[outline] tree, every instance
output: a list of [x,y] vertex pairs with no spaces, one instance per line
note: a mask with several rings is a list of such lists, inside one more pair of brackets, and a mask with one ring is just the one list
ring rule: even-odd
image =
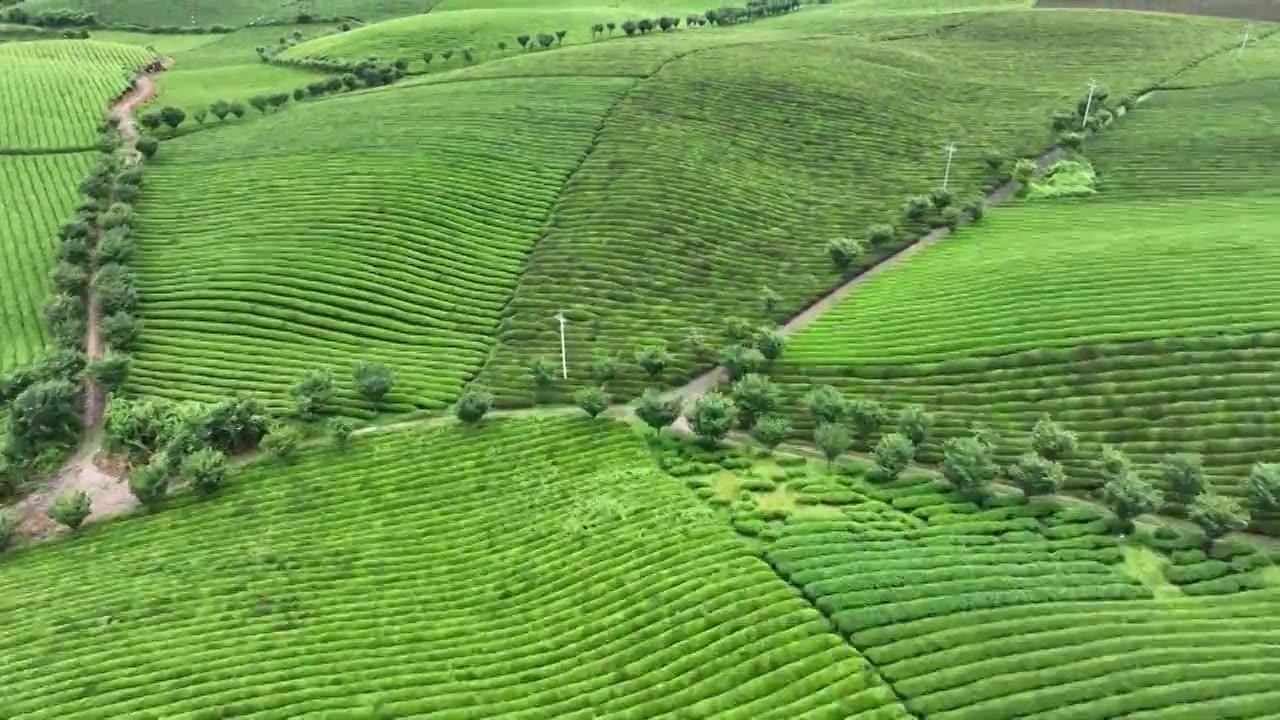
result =
[[1013,179],[1025,186],[1035,175],[1037,168],[1035,161],[1025,158],[1016,161],[1013,172]]
[[1228,497],[1209,493],[1203,493],[1194,499],[1188,508],[1188,518],[1201,527],[1210,543],[1229,532],[1242,530],[1247,527],[1251,519],[1249,512],[1242,507],[1238,501]]
[[910,197],[903,203],[902,210],[903,214],[909,219],[915,221],[923,220],[933,209],[933,204],[929,195],[916,195]]
[[460,421],[470,424],[478,423],[492,406],[493,398],[489,392],[478,388],[468,388],[461,395],[455,406],[455,415]]
[[10,448],[20,457],[33,457],[46,443],[66,443],[75,439],[80,429],[80,420],[77,410],[77,387],[65,379],[54,379],[31,383],[10,402],[8,427]]
[[294,457],[298,447],[303,439],[305,433],[302,429],[289,425],[281,424],[273,427],[262,441],[261,446],[264,452],[270,457],[282,462],[290,462]]
[[224,121],[227,115],[231,113],[231,104],[224,100],[217,100],[209,105],[209,110],[220,122]]
[[873,400],[863,399],[856,399],[843,409],[851,422],[855,433],[862,446],[870,449],[872,438],[879,433],[881,427],[888,419],[887,414],[881,405]]
[[[1280,510],[1280,464],[1258,462],[1253,466],[1246,484],[1247,494],[1250,501],[1257,508],[1272,512]],[[1203,478],[1200,484],[1203,488]]]
[[282,93],[276,93],[269,96],[268,100],[271,105],[277,109],[287,103],[290,97],[289,93],[280,92]]
[[868,238],[871,245],[878,247],[893,241],[896,236],[896,230],[891,224],[874,224],[869,228]]
[[1099,462],[1099,473],[1105,482],[1114,479],[1121,478],[1132,470],[1131,462],[1123,452],[1110,445],[1104,445],[1101,450],[1101,454]]
[[166,453],[161,452],[148,463],[134,469],[128,477],[128,486],[130,491],[141,504],[147,508],[154,509],[162,503],[167,493],[170,473],[169,464],[169,459]]
[[932,415],[919,405],[910,405],[903,408],[899,414],[897,421],[897,430],[908,437],[917,448],[924,444],[930,435],[933,423]]
[[327,368],[317,368],[309,371],[290,389],[289,394],[293,398],[295,412],[298,417],[304,420],[314,420],[326,407],[330,403],[333,393],[332,375]]
[[673,423],[681,415],[683,402],[679,396],[674,396],[664,398],[658,390],[650,388],[643,393],[637,405],[636,414],[640,419],[657,432]]
[[163,122],[161,115],[158,111],[152,111],[143,114],[140,118],[142,125],[147,129],[151,131],[156,131]]
[[357,392],[372,403],[376,413],[383,398],[395,387],[396,377],[393,371],[382,363],[360,361],[353,365],[353,383]]
[[556,366],[546,355],[541,355],[534,358],[528,366],[536,388],[541,391],[551,387],[557,379],[559,374]]
[[756,328],[753,324],[742,318],[731,316],[724,319],[723,330],[726,343],[735,344],[747,344],[752,340],[756,333]]
[[238,119],[242,118],[246,113],[247,111],[243,103],[237,101],[230,104],[230,112]]
[[140,328],[139,322],[134,315],[127,312],[118,312],[104,318],[102,322],[102,334],[105,341],[111,349],[119,351],[130,351],[136,344]]
[[705,445],[715,446],[726,436],[736,423],[738,414],[737,408],[731,399],[717,392],[713,391],[697,399],[688,418],[692,430]]
[[464,48],[463,53],[464,63],[471,64],[474,60],[474,54],[471,48]]
[[745,376],[732,385],[731,396],[737,408],[740,427],[745,430],[754,426],[759,418],[776,410],[780,403],[780,393],[776,385],[767,376],[752,373]]
[[813,419],[815,425],[827,423],[836,423],[840,421],[845,411],[845,402],[843,397],[837,389],[830,385],[818,385],[810,389],[801,399],[801,404]]
[[773,315],[778,309],[782,301],[782,297],[770,287],[765,286],[760,289],[760,295],[763,308],[766,314]]
[[208,111],[204,107],[193,112],[192,117],[196,120],[199,125],[203,126],[208,116]]
[[[211,448],[204,448],[195,451],[186,457],[181,466],[181,476],[197,494],[207,496],[212,494],[225,483],[228,473],[227,458],[220,452]],[[275,455],[279,442],[267,447],[269,454]],[[276,435],[274,430],[268,437]]]
[[861,243],[853,238],[843,237],[830,240],[827,245],[827,255],[839,271],[846,272],[854,262],[861,258],[865,250]]
[[667,16],[663,16],[658,19],[657,24],[661,31],[666,32],[671,29],[672,25],[672,18]]
[[567,33],[567,30],[556,30],[555,34],[557,43],[558,46],[562,44],[563,39]]
[[776,329],[765,327],[759,330],[755,338],[755,347],[768,362],[775,362],[781,358],[785,349],[785,338]]
[[270,103],[268,96],[259,94],[251,97],[249,100],[250,105],[259,110],[265,116],[266,110]]
[[638,27],[637,23],[631,20],[627,20],[622,24],[622,28],[624,32],[627,36],[631,36],[637,31]]
[[615,22],[609,22],[605,24],[608,31],[609,36],[611,37],[613,32],[617,26]]
[[1078,445],[1078,440],[1075,433],[1067,430],[1048,416],[1044,415],[1033,426],[1031,437],[1031,443],[1033,450],[1043,458],[1052,461],[1060,461],[1068,458],[1074,454]]
[[589,373],[593,380],[603,387],[606,386],[616,378],[618,362],[616,356],[601,348],[596,348],[593,352],[589,367]]
[[55,499],[48,509],[47,514],[50,519],[75,531],[79,528],[91,512],[91,500],[85,492],[77,492],[64,494]]
[[[349,91],[354,90],[359,86],[359,78],[354,73],[345,73],[341,76],[340,81],[345,89]],[[298,98],[295,93],[295,99],[299,100],[302,98]]]
[[2,552],[10,546],[16,534],[19,523],[16,515],[7,510],[0,510],[0,552]]
[[300,87],[294,89],[292,93],[295,101],[300,102],[305,99],[308,93],[308,89]]
[[429,66],[434,56],[432,52],[427,51],[422,54],[425,65]]
[[497,47],[501,53],[507,49],[507,43],[504,41],[500,41],[497,43]]
[[600,387],[586,387],[577,391],[574,396],[575,402],[592,420],[608,408],[610,403],[610,398],[604,389]]
[[705,336],[702,331],[696,328],[692,328],[687,331],[684,340],[684,344],[698,362],[709,362],[716,358],[716,352]]
[[872,452],[873,459],[885,480],[894,480],[910,463],[914,459],[915,447],[909,438],[899,433],[892,433],[882,436]]
[[64,261],[58,263],[49,275],[56,289],[59,293],[71,296],[78,296],[84,293],[88,285],[88,275],[83,267]]
[[941,467],[943,476],[955,489],[976,502],[982,503],[990,492],[989,486],[999,470],[993,458],[991,446],[974,437],[948,439],[943,446],[943,461]]
[[135,144],[135,149],[146,159],[151,159],[157,152],[159,145],[158,141],[150,137],[142,137],[137,140]]
[[750,373],[762,373],[768,368],[768,361],[758,348],[733,345],[723,349],[720,359],[720,363],[725,369],[731,381],[735,381]]
[[827,461],[829,469],[836,458],[842,454],[849,448],[851,440],[848,429],[843,425],[836,423],[823,423],[815,427],[813,434],[815,444],[823,453]]
[[672,356],[663,343],[639,347],[635,352],[635,360],[651,382],[657,383],[661,381],[663,373],[672,360]]
[[130,355],[109,351],[100,358],[90,361],[86,369],[86,375],[108,393],[113,392],[123,385],[129,374],[131,363]]
[[541,47],[545,49],[550,47],[553,43],[555,39],[553,35],[543,33],[537,34],[537,41]]
[[590,28],[593,40],[597,38],[601,34],[603,34],[604,28],[603,23],[596,23],[592,24]]
[[752,437],[764,447],[767,451],[772,452],[790,433],[792,428],[791,423],[786,417],[780,414],[768,414],[759,418],[751,430]]
[[1027,452],[1019,457],[1015,464],[1009,467],[1008,474],[1013,484],[1020,489],[1027,498],[1039,495],[1055,494],[1065,481],[1065,473],[1060,463],[1046,459],[1034,452]]
[[1184,505],[1188,504],[1197,496],[1204,492],[1206,488],[1203,470],[1203,461],[1200,455],[1195,453],[1177,453],[1164,455],[1159,466],[1170,500]]
[[354,431],[354,425],[350,419],[338,417],[330,420],[327,427],[329,436],[334,447],[340,450],[344,449],[348,446],[350,438]]
[[1162,496],[1159,490],[1141,478],[1131,469],[1125,468],[1120,474],[1107,481],[1103,486],[1101,491],[1103,502],[1117,515],[1122,533],[1130,533],[1133,527],[1133,518],[1152,511],[1162,504]]
[[530,35],[517,35],[517,40],[520,45],[522,49],[529,50]]
[[647,17],[639,21],[637,25],[638,28],[642,34],[650,32],[655,26],[653,21]]

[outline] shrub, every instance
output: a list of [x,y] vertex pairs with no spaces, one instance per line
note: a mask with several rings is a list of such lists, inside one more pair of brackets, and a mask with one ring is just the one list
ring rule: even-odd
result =
[[887,413],[879,403],[868,399],[857,399],[850,403],[844,410],[853,426],[856,435],[864,447],[870,447],[873,437],[879,433],[881,427],[888,419]]
[[534,381],[535,387],[541,390],[548,388],[556,382],[560,375],[559,369],[554,362],[544,355],[535,357],[530,363],[529,370]]
[[963,217],[963,212],[959,207],[949,206],[941,211],[940,218],[940,222],[945,226],[953,230],[958,227]]
[[910,405],[903,408],[899,414],[897,421],[897,430],[908,438],[917,448],[929,438],[933,424],[933,417],[921,405]]
[[658,390],[650,388],[643,393],[638,402],[635,414],[647,425],[657,432],[673,423],[681,415],[683,401],[678,395],[664,398]]
[[665,370],[672,360],[672,356],[664,344],[642,346],[635,351],[635,360],[647,377],[650,382],[660,382]]
[[1007,161],[1007,157],[1003,153],[996,151],[991,151],[984,154],[984,161],[989,169],[998,173],[1003,169]]
[[276,460],[290,463],[296,454],[298,447],[304,438],[304,431],[296,426],[281,424],[273,427],[262,440],[261,447],[268,456]]
[[839,422],[846,408],[844,399],[839,390],[830,385],[818,385],[809,390],[801,399],[802,405],[811,416],[815,424],[832,423]]
[[1098,470],[1099,474],[1105,481],[1123,477],[1132,470],[1131,462],[1123,452],[1110,445],[1104,445],[1101,450]]
[[1031,434],[1031,444],[1034,451],[1044,459],[1052,461],[1059,461],[1072,457],[1078,446],[1078,439],[1075,433],[1065,429],[1047,415],[1043,415],[1034,425]]
[[77,387],[65,379],[55,379],[35,382],[23,389],[10,403],[8,424],[9,442],[12,451],[20,457],[33,457],[46,445],[51,443],[62,444],[71,442],[77,437],[80,428]]
[[813,435],[815,444],[822,452],[828,463],[828,467],[842,454],[849,448],[851,439],[848,429],[841,424],[833,423],[824,423],[815,427]]
[[74,531],[78,529],[91,512],[91,501],[87,494],[82,492],[64,494],[55,499],[48,509],[47,513],[48,517],[56,522],[69,528]]
[[609,407],[610,400],[608,395],[602,387],[586,387],[577,391],[574,396],[575,402],[590,418],[594,419]]
[[908,198],[903,205],[903,214],[908,218],[912,220],[917,221],[924,219],[934,207],[929,195],[916,195]]
[[882,476],[887,480],[894,480],[908,466],[915,456],[915,446],[909,438],[899,433],[890,433],[882,437],[873,450],[873,458]]
[[947,189],[938,188],[932,191],[929,196],[930,203],[934,209],[941,211],[948,207],[950,207],[953,201],[953,194]]
[[354,364],[352,374],[354,387],[361,396],[372,403],[376,412],[382,400],[395,386],[396,378],[392,370],[382,363],[368,362],[361,361]]
[[1019,457],[1016,463],[1009,468],[1008,475],[1013,484],[1022,490],[1027,499],[1038,495],[1055,494],[1065,481],[1065,475],[1061,464],[1055,461],[1049,460],[1034,452],[1028,452]]
[[294,402],[294,413],[303,420],[314,420],[323,412],[332,399],[333,391],[332,376],[328,368],[316,368],[309,371],[294,385],[290,388],[289,393]]
[[1142,479],[1130,469],[1125,469],[1119,474],[1106,482],[1102,488],[1102,500],[1115,514],[1120,522],[1122,532],[1131,532],[1133,527],[1132,519],[1139,515],[1154,511],[1162,502],[1161,493],[1148,482]]
[[773,328],[763,327],[755,334],[755,347],[766,360],[771,363],[780,360],[785,349],[786,342],[782,334]]
[[733,345],[724,349],[721,354],[720,363],[725,369],[730,379],[735,381],[750,373],[761,373],[768,369],[768,361],[759,349],[740,345]]
[[830,240],[826,248],[828,256],[837,269],[843,272],[847,271],[853,263],[860,259],[864,252],[864,248],[860,242],[853,238],[843,237]]
[[1014,180],[1024,185],[1028,184],[1035,175],[1038,168],[1034,160],[1023,158],[1017,161],[1014,166],[1013,175]]
[[948,439],[943,446],[943,460],[941,467],[943,476],[956,490],[976,500],[984,498],[988,492],[989,485],[997,473],[998,469],[992,455],[992,447],[975,437]]
[[164,453],[160,453],[149,463],[136,468],[131,472],[128,478],[128,486],[130,491],[143,506],[153,509],[159,506],[163,501],[167,493],[170,473],[170,462],[168,456]]
[[889,224],[877,224],[871,226],[868,235],[870,244],[877,247],[892,242],[896,236],[896,232],[893,226]]
[[751,436],[767,450],[771,452],[791,433],[791,423],[785,416],[778,414],[769,414],[761,417],[757,420],[751,431]]
[[1215,494],[1203,493],[1194,499],[1188,507],[1188,518],[1201,527],[1208,539],[1212,541],[1231,531],[1245,530],[1250,520],[1250,515],[1235,499]]
[[[1269,511],[1280,511],[1280,464],[1268,463],[1257,463],[1252,468],[1246,486],[1248,497],[1251,503],[1258,508]],[[1203,479],[1200,486],[1203,488]]]
[[344,449],[348,446],[350,438],[353,433],[355,428],[353,422],[347,418],[337,417],[329,421],[327,428],[330,439],[334,447],[338,449]]
[[705,445],[712,446],[717,445],[728,433],[737,421],[738,411],[732,400],[717,392],[713,391],[697,399],[688,418],[692,430]]
[[131,363],[130,355],[109,351],[104,356],[89,363],[86,369],[86,374],[107,392],[114,392],[123,385],[129,374]]
[[455,406],[455,415],[462,422],[471,424],[479,422],[492,406],[493,398],[489,392],[478,388],[468,388],[461,395]]

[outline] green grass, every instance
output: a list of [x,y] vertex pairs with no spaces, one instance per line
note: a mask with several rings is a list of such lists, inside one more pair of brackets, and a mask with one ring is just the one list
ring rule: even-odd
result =
[[77,720],[126,717],[311,716],[655,717],[670,713],[702,717],[902,719],[909,717],[856,651],[829,630],[828,622],[671,478],[657,473],[641,444],[621,424],[575,420],[485,421],[483,428],[436,427],[359,438],[347,453],[310,452],[294,466],[252,465],[210,502],[183,502],[163,512],[90,529],[77,539],[21,553],[0,562],[0,606],[27,618],[0,628],[0,669],[7,681],[0,709],[7,716]]
[[[950,178],[960,198],[972,197],[992,179],[982,160],[988,149],[1029,155],[1047,145],[1050,111],[1073,106],[1083,80],[1097,73],[1118,92],[1138,90],[1220,46],[1234,28],[1223,21],[1068,12],[986,13],[939,37],[875,43],[856,36],[752,43],[755,31],[772,40],[769,20],[736,31],[739,43],[671,56],[636,87],[609,118],[596,149],[565,190],[509,309],[496,352],[481,380],[503,391],[503,402],[523,403],[531,380],[525,369],[534,356],[558,354],[557,309],[569,315],[570,378],[584,378],[593,348],[627,352],[643,341],[665,341],[674,347],[691,327],[715,336],[725,316],[774,321],[797,310],[840,281],[824,251],[827,240],[842,236],[865,238],[871,224],[895,220],[904,197],[940,186],[944,144],[961,143]],[[578,54],[599,60],[614,41],[545,54],[551,64]],[[868,266],[921,231],[919,224],[901,227],[897,243],[866,256]],[[779,311],[767,319],[758,296],[766,285],[783,297]],[[691,355],[681,353],[670,375],[683,377],[695,369]],[[620,383],[620,395],[635,393],[640,385],[637,371]],[[476,70],[498,72],[501,62]],[[532,60],[520,69],[538,73]]]
[[135,24],[154,27],[199,25],[206,28],[216,24],[238,27],[266,19],[292,19],[308,6],[314,15],[322,17],[353,16],[368,21],[423,12],[438,4],[439,0],[306,0],[302,3],[284,2],[280,0],[220,0],[213,2],[194,0],[27,0],[20,5],[31,12],[66,8],[95,13],[102,22]]
[[438,408],[450,402],[487,355],[502,309],[562,183],[584,154],[603,113],[626,86],[616,79],[586,79],[571,81],[489,82],[388,90],[316,102],[167,142],[148,170],[148,192],[136,221],[143,344],[135,359],[129,391],[180,398],[211,399],[239,390],[259,393],[272,402],[284,401],[285,391],[308,367],[332,366],[348,412],[368,412],[348,391],[351,364],[359,359],[384,361],[401,376],[390,409]]
[[1241,53],[1238,48],[1234,51],[1221,54],[1195,67],[1173,79],[1170,84],[1180,87],[1227,84],[1257,80],[1280,80],[1280,33],[1272,33],[1264,38],[1251,40]]
[[1280,289],[1272,238],[1280,208],[1280,195],[1271,179],[1278,155],[1271,139],[1280,128],[1280,106],[1274,80],[1191,90],[1160,91],[1090,144],[1087,149],[1100,176],[1099,194],[1089,201],[1037,202],[993,210],[985,220],[871,281],[792,340],[780,377],[796,395],[810,383],[831,382],[852,394],[877,397],[892,405],[923,403],[939,412],[941,437],[964,433],[972,422],[986,422],[1008,436],[1001,455],[1008,461],[1025,448],[1025,433],[1041,413],[1051,413],[1081,435],[1086,448],[1073,463],[1069,486],[1085,490],[1098,484],[1093,459],[1101,443],[1117,444],[1142,464],[1153,465],[1167,452],[1201,452],[1219,489],[1240,495],[1251,464],[1276,460],[1274,426],[1280,412],[1271,368],[1280,320],[1264,299]]
[[94,162],[95,153],[77,153],[40,156],[0,156],[0,207],[6,208],[0,215],[0,374],[29,365],[41,355],[47,346],[48,334],[44,326],[42,308],[53,292],[48,275],[54,264],[58,228],[72,212],[80,198],[77,187]]
[[47,40],[0,44],[0,73],[6,80],[0,101],[0,150],[42,151],[92,148],[97,138],[97,126],[105,114],[110,101],[126,88],[133,70],[145,64],[152,55],[143,48],[95,41]]

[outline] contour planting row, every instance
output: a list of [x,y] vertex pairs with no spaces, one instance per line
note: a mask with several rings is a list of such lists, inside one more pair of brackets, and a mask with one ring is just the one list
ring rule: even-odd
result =
[[97,138],[96,130],[111,100],[128,87],[132,73],[151,59],[153,53],[140,47],[78,40],[50,40],[0,44],[0,72],[6,79],[0,95],[0,149],[31,151],[92,148]]
[[1041,500],[981,510],[944,490],[946,485],[912,475],[889,485],[859,485],[876,515],[887,518],[894,514],[927,521],[925,525],[831,521],[794,522],[766,553],[770,563],[817,604],[883,672],[910,711],[920,717],[983,720],[1010,718],[1107,718],[1138,710],[1158,714],[1187,702],[1199,715],[1181,708],[1175,717],[1262,717],[1272,698],[1261,695],[1280,675],[1280,655],[1269,619],[1280,606],[1280,596],[1272,592],[1231,594],[1208,603],[1186,600],[1153,601],[1148,590],[1115,567],[1121,556],[1116,539],[1105,534],[1106,523],[1093,509]]
[[[248,124],[179,140],[152,164],[153,190],[141,207],[139,272],[144,338],[131,375],[131,392],[203,400],[242,390],[257,392],[274,403],[307,367],[333,366],[339,376],[356,360],[377,360],[396,371],[402,382],[390,401],[401,409],[439,407],[449,403],[485,357],[500,314],[556,193],[587,145],[607,103],[628,83],[624,80],[587,80],[570,82],[472,83],[388,92],[318,102]],[[343,128],[377,127],[377,134],[352,137]],[[346,407],[359,408],[353,394],[343,393]]]
[[[548,232],[535,249],[502,331],[499,350],[483,377],[516,398],[526,395],[528,363],[535,355],[559,350],[555,313],[562,308],[570,320],[570,378],[583,377],[593,346],[616,350],[644,341],[679,342],[691,328],[710,334],[727,315],[763,321],[762,288],[767,286],[781,297],[772,320],[795,310],[840,280],[825,250],[829,241],[844,236],[866,241],[872,224],[899,221],[896,238],[867,252],[853,268],[870,266],[928,229],[921,223],[901,220],[899,207],[907,194],[925,192],[941,184],[947,140],[959,126],[981,128],[979,147],[1009,147],[1024,131],[1044,133],[1042,121],[1031,128],[1005,124],[988,99],[974,103],[942,81],[943,63],[878,45],[846,38],[710,49],[672,63],[638,86],[608,119],[597,148],[567,187]],[[971,148],[954,159],[950,185],[956,193],[974,195],[993,179],[980,151]],[[682,351],[674,367],[677,376],[693,371],[693,357]],[[635,382],[624,384],[623,395],[639,390]]]
[[71,212],[79,199],[77,188],[93,163],[93,153],[0,157],[0,224],[0,374],[29,365],[42,355],[47,346],[48,337],[42,316],[42,308],[53,292],[49,272],[54,265],[59,225]]
[[[398,715],[481,712],[490,717],[589,717],[592,713],[647,717],[682,711],[704,716],[906,718],[857,653],[827,630],[827,623],[670,479],[652,473],[647,455],[624,426],[545,418],[485,423],[481,428],[438,428],[362,437],[346,453],[316,452],[289,469],[275,465],[249,469],[217,499],[186,504],[95,531],[93,539],[30,551],[0,563],[0,606],[33,611],[27,623],[0,628],[0,667],[8,680],[0,710],[30,718],[109,718],[134,713],[174,716],[215,713],[267,719],[370,711]],[[76,576],[77,593],[63,592],[69,576]]]

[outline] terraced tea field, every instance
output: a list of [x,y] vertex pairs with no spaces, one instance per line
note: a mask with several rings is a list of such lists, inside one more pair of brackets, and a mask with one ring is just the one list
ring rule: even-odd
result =
[[1089,154],[1102,178],[1101,193],[1088,201],[998,208],[984,221],[873,280],[791,342],[783,375],[797,393],[810,382],[831,382],[854,394],[878,397],[892,404],[922,402],[938,410],[943,435],[964,433],[973,421],[987,422],[1010,438],[1002,453],[1007,461],[1023,450],[1024,435],[1041,413],[1049,412],[1081,434],[1090,451],[1075,463],[1069,485],[1088,489],[1098,483],[1092,464],[1099,443],[1119,444],[1138,461],[1153,464],[1166,452],[1202,452],[1219,489],[1240,495],[1253,462],[1280,460],[1275,450],[1276,386],[1269,370],[1280,320],[1261,299],[1277,289],[1271,235],[1280,206],[1280,188],[1270,181],[1279,150],[1272,140],[1280,125],[1275,81],[1255,81],[1156,93],[1135,113],[1089,144]]
[[143,48],[94,41],[41,40],[37,41],[0,44],[0,73],[5,79],[0,105],[0,150],[25,152],[92,148],[97,138],[97,127],[109,102],[126,88],[134,70],[146,64],[153,55]]
[[43,353],[49,336],[43,324],[42,306],[53,291],[48,274],[54,263],[57,243],[57,229],[79,202],[77,187],[95,160],[92,152],[38,156],[0,156],[0,219],[0,374],[28,365]]
[[625,82],[606,78],[566,81],[482,82],[408,89],[336,98],[169,142],[151,167],[137,225],[141,248],[137,260],[144,331],[128,390],[176,398],[213,399],[238,390],[259,393],[272,402],[284,401],[286,388],[312,366],[333,368],[347,412],[369,411],[348,392],[353,361],[382,361],[398,372],[400,383],[387,408],[438,408],[450,403],[487,354],[502,309],[561,184],[584,153],[606,107],[625,89]]
[[302,0],[298,2],[275,0],[220,0],[216,2],[201,2],[197,0],[26,0],[19,5],[33,13],[64,8],[93,13],[103,22],[177,28],[193,25],[208,27],[215,25],[241,27],[263,19],[291,19],[304,12],[320,17],[354,16],[368,21],[430,11],[441,0]]
[[[75,719],[152,715],[175,717],[227,714],[288,717],[373,713],[398,716],[483,714],[487,717],[654,717],[669,713],[703,717],[907,719],[907,715],[857,652],[828,630],[828,623],[672,478],[656,473],[642,445],[620,424],[544,419],[527,421],[486,421],[484,429],[423,429],[359,439],[346,455],[315,452],[291,467],[253,466],[212,503],[190,503],[92,532],[72,543],[29,551],[0,563],[0,607],[26,614],[26,622],[0,627],[0,669],[7,679],[0,710],[9,717]],[[64,591],[73,576],[78,592]]]
[[[559,354],[557,309],[570,317],[570,377],[585,379],[593,348],[626,351],[644,342],[665,341],[675,350],[691,327],[714,336],[729,315],[762,322],[791,314],[840,281],[824,250],[829,239],[845,236],[865,239],[871,224],[898,221],[902,199],[940,186],[946,142],[959,142],[950,185],[962,201],[976,195],[993,177],[982,160],[988,150],[1033,154],[1050,141],[1046,119],[1053,110],[1071,107],[1099,62],[1107,62],[1106,80],[1116,93],[1136,91],[1229,42],[1236,27],[1224,21],[1089,13],[1007,12],[982,15],[937,38],[883,42],[847,37],[712,47],[671,60],[640,82],[609,117],[595,150],[567,187],[512,301],[497,352],[480,377],[510,404],[526,403],[531,380],[525,368],[535,356]],[[923,230],[918,224],[900,226],[898,241],[868,253],[860,264],[872,264]],[[759,297],[764,286],[781,296],[778,310],[768,318]],[[684,377],[694,370],[693,357],[681,352],[671,374]],[[638,371],[617,385],[624,396],[639,390]],[[739,31],[744,39],[768,30],[771,20]],[[1150,52],[1133,50],[1132,42],[1150,44]],[[570,48],[553,56],[589,51]],[[521,68],[534,73],[532,59]]]

